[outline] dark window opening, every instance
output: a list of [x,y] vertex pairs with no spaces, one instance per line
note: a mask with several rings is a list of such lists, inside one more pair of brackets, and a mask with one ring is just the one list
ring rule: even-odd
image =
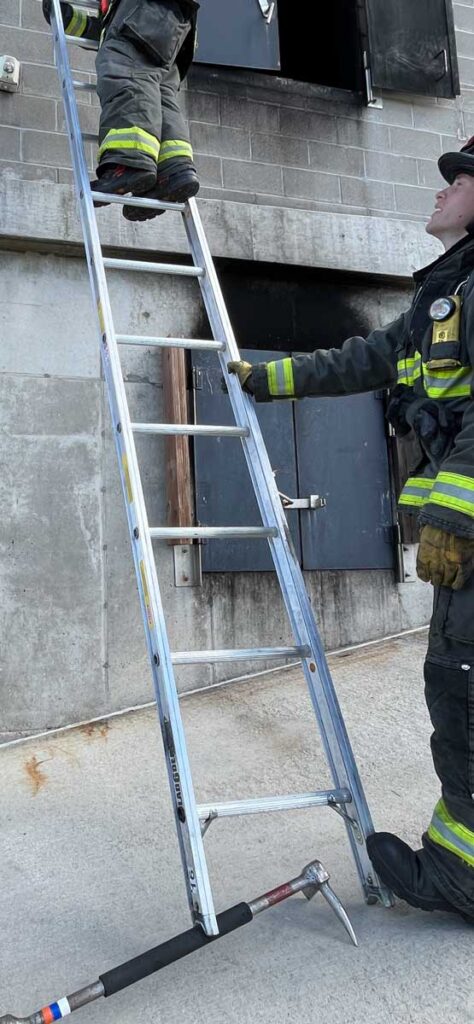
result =
[[[329,570],[388,569],[394,564],[393,502],[382,391],[360,395],[259,404],[255,407],[279,490],[288,496],[304,498],[317,493],[328,501],[326,509],[288,512],[293,542],[303,569]],[[293,352],[340,346],[351,333],[365,336],[384,319],[387,323],[405,304],[404,288],[342,273],[301,268],[218,260],[218,275],[242,358],[255,363],[283,357]],[[196,437],[193,446],[195,478],[196,521],[204,525],[248,526],[260,522],[242,452],[233,453],[230,463],[229,448],[214,437]],[[212,353],[191,352],[196,422],[223,425],[233,423],[229,402],[222,388],[222,373]],[[273,569],[266,542],[235,541],[215,541],[203,547],[203,570],[209,572],[253,572]],[[199,336],[209,329],[204,319],[194,327]],[[348,496],[350,496],[351,528],[347,527]]]
[[289,79],[355,91],[362,89],[361,49],[355,0],[333,0],[329,3],[312,2],[304,4],[304,13],[298,17],[296,0],[278,0],[278,11],[281,69],[278,74]]

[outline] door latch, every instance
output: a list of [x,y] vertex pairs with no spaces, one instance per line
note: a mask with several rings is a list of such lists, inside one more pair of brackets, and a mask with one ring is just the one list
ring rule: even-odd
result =
[[282,504],[285,509],[304,509],[315,510],[326,507],[326,499],[321,497],[318,495],[311,495],[305,498],[291,498],[279,491],[279,494]]
[[262,15],[268,24],[270,24],[272,20],[274,13],[276,4],[271,0],[258,0],[259,5]]

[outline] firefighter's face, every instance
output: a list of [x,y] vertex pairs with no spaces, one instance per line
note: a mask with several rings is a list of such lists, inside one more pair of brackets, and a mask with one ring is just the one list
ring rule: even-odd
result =
[[474,176],[466,174],[459,174],[452,184],[441,190],[436,194],[435,203],[435,208],[426,227],[426,231],[430,234],[439,237],[449,232],[459,231],[463,232],[468,224],[474,220]]

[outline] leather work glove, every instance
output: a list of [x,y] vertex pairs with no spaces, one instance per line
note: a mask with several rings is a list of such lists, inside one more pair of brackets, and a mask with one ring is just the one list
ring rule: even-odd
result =
[[426,582],[430,582],[435,586],[445,586],[457,590],[461,589],[470,577],[474,567],[474,539],[460,537],[434,526],[426,525],[421,530],[419,547],[417,559],[417,573],[420,579]]
[[[74,12],[71,4],[65,2],[61,2],[60,5],[63,22],[65,26],[71,21]],[[42,12],[48,24],[50,24],[52,5],[52,0],[42,0]]]
[[238,361],[232,361],[227,364],[227,368],[229,372],[237,375],[241,386],[244,391],[251,395],[254,395],[251,378],[253,368],[251,364],[243,360]]

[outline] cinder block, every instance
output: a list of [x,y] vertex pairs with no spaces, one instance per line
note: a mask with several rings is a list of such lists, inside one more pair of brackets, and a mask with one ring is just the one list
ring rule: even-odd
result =
[[463,31],[458,29],[456,32],[456,42],[458,57],[463,58],[468,58],[472,59],[474,54],[474,38],[473,31]]
[[[61,99],[61,89],[58,75],[56,69],[51,67],[39,65],[24,63],[22,67],[21,92],[25,95],[37,95],[55,99]],[[90,105],[91,101],[91,94],[87,92],[76,91],[76,101],[81,105]],[[76,72],[74,76],[77,80],[87,82],[89,77],[86,73]]]
[[310,166],[319,170],[359,177],[364,175],[364,155],[363,150],[349,147],[327,144],[318,142],[309,144]]
[[[438,167],[437,162],[425,160],[417,160],[418,172],[418,184],[427,187],[431,187],[436,190],[446,187],[446,183],[442,177]],[[409,183],[413,184],[416,182],[411,182]]]
[[219,123],[219,99],[217,95],[188,89],[183,93],[184,102],[183,104],[186,116],[190,121],[210,123]]
[[451,134],[456,135],[461,122],[460,113],[453,101],[450,106],[439,106],[434,100],[430,103],[418,104],[414,106],[414,127],[417,129],[439,132],[441,134]]
[[216,157],[197,154],[194,159],[197,170],[202,186],[222,187],[222,163],[221,159]]
[[461,85],[462,86],[474,87],[474,60],[466,57],[459,57],[459,70]]
[[366,176],[370,179],[389,182],[389,183],[398,182],[412,184],[417,184],[417,161],[413,158],[393,155],[384,153],[380,153],[367,151],[365,155]]
[[25,96],[20,93],[12,94],[0,92],[0,123],[21,128],[36,128],[40,130],[50,131],[55,129],[56,115],[56,104],[54,100],[32,96]]
[[474,33],[474,4],[469,7],[464,4],[453,3],[454,17],[457,37],[458,32],[462,31]]
[[335,175],[327,174],[311,171],[283,168],[283,179],[285,195],[296,198],[334,202],[340,202],[340,193],[339,178]]
[[247,131],[191,122],[190,127],[192,145],[194,150],[199,153],[225,157],[234,157],[244,159],[250,159],[250,137]]
[[20,26],[20,0],[0,0],[0,25],[16,26]]
[[361,107],[357,113],[357,117],[367,122],[410,127],[413,123],[413,100],[409,93],[405,98],[392,98],[391,93],[384,93],[383,100],[383,107],[379,108],[366,106]]
[[235,99],[231,97],[222,96],[220,100],[220,119],[222,124],[237,128],[246,128],[251,131],[271,134],[279,131],[280,121],[280,107],[276,104],[272,105],[248,100],[243,98]]
[[435,198],[433,189],[401,185],[395,185],[396,207],[398,211],[411,214],[428,215],[432,213],[434,206]]
[[57,182],[57,172],[54,168],[38,165],[34,165],[1,159],[0,162],[0,179],[13,178],[27,180]]
[[354,206],[370,210],[391,211],[395,209],[395,203],[393,185],[381,182],[347,177],[342,177],[341,185],[342,202],[346,205]]
[[308,113],[304,111],[287,109],[282,107],[280,111],[281,134],[312,140],[318,139],[322,141],[337,142],[337,131],[336,120],[328,110],[328,116],[317,113]]
[[66,136],[57,133],[26,130],[22,132],[22,150],[23,160],[28,163],[37,163],[54,167],[71,165],[69,146]]
[[382,125],[369,123],[363,120],[358,121],[354,119],[344,118],[337,118],[337,140],[340,145],[358,147],[364,149],[387,151],[389,150],[389,127]]
[[[94,133],[98,134],[99,128],[99,123],[100,111],[94,106],[82,104],[78,111],[81,129],[85,132]],[[63,104],[61,102],[57,104],[57,130],[60,132],[66,132],[66,123]]]
[[48,33],[9,27],[1,29],[1,52],[14,55],[21,61],[27,61],[38,64],[53,65],[53,50],[51,37]]
[[51,33],[51,31],[43,15],[41,0],[21,0],[21,24],[23,28]]
[[223,175],[224,187],[234,189],[259,193],[283,195],[282,171],[280,167],[261,163],[232,160],[223,160]]
[[275,164],[298,167],[309,167],[308,144],[306,140],[279,135],[251,134],[251,145],[252,159]]
[[434,159],[441,155],[441,135],[425,131],[392,127],[390,130],[390,147],[393,152],[405,155],[427,159]]
[[21,160],[21,134],[19,129],[15,128],[0,126],[0,153],[3,160],[8,159],[15,161]]

